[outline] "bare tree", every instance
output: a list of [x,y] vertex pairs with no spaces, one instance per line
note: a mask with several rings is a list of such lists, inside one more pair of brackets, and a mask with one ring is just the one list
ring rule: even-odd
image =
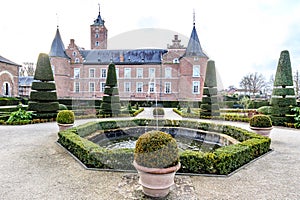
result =
[[262,74],[258,74],[256,71],[255,73],[251,73],[243,77],[240,83],[240,87],[244,89],[245,89],[246,92],[249,92],[253,94],[260,92],[262,90],[266,83],[265,82],[265,78]]

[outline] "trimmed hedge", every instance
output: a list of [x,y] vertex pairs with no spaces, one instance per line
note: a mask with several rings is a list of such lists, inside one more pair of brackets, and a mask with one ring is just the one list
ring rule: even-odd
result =
[[28,110],[34,110],[34,111],[43,113],[44,112],[50,112],[55,111],[59,109],[59,104],[58,102],[42,103],[34,102],[30,102],[30,104],[28,106]]
[[273,95],[276,96],[282,96],[291,95],[295,95],[295,93],[294,88],[273,88]]
[[56,92],[40,91],[31,91],[30,96],[30,101],[37,101],[35,100],[42,101],[55,101],[57,100],[57,96]]
[[32,88],[32,90],[36,90],[43,91],[43,90],[47,91],[56,90],[56,87],[54,82],[37,82],[36,81],[32,82],[31,90]]
[[93,133],[97,130],[104,133],[105,130],[123,128],[123,127],[150,126],[155,126],[157,122],[159,126],[177,127],[177,126],[221,133],[226,134],[240,141],[240,143],[233,145],[221,147],[215,151],[207,153],[192,151],[185,151],[180,154],[180,161],[182,166],[180,172],[204,174],[218,174],[225,175],[230,173],[252,160],[268,152],[270,148],[271,139],[237,127],[226,125],[216,124],[185,120],[167,120],[135,119],[133,120],[92,122],[57,133],[59,137],[58,142],[72,153],[88,167],[102,168],[106,169],[115,168],[113,169],[133,170],[132,161],[133,163],[133,149],[129,149],[107,150],[80,136],[87,136]]
[[294,98],[280,98],[272,97],[271,102],[272,105],[275,106],[283,107],[285,106],[296,105],[296,99]]

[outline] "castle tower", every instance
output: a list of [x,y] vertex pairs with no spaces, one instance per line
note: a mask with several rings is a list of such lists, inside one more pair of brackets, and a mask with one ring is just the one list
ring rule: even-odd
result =
[[[191,93],[188,92],[192,91],[192,99],[197,100],[202,100],[202,95],[207,65],[207,62],[209,58],[203,51],[200,42],[196,29],[195,24],[195,13],[193,13],[193,28],[189,40],[187,47],[184,54],[180,59],[180,72],[181,76],[179,82],[179,99],[183,99]],[[190,85],[190,90],[186,90],[187,84]]]
[[54,73],[54,79],[56,83],[56,87],[57,97],[60,98],[65,98],[69,97],[69,92],[70,92],[72,88],[70,88],[70,76],[71,72],[70,63],[70,59],[67,55],[65,49],[65,48],[60,35],[59,28],[57,27],[56,35],[55,36],[52,43],[49,55],[51,66]]
[[93,24],[91,26],[90,24],[91,40],[91,49],[107,49],[107,30],[104,24],[106,22],[101,18],[100,11],[100,4],[99,6],[99,13],[97,18],[95,19]]

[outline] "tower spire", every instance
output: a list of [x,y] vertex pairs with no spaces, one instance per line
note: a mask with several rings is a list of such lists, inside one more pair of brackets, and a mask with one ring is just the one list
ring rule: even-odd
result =
[[193,9],[193,26],[195,26],[195,9]]

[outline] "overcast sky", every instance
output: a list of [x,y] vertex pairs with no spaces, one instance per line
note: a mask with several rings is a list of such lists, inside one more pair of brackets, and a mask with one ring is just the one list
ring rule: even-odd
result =
[[[35,63],[40,52],[48,53],[58,25],[65,47],[69,44],[69,39],[73,38],[78,46],[90,49],[90,26],[98,14],[98,3],[100,3],[102,17],[108,30],[108,37],[112,38],[129,31],[144,28],[153,28],[170,30],[189,37],[192,31],[193,15],[193,10],[195,10],[196,27],[202,47],[211,59],[215,61],[216,67],[220,74],[224,87],[231,85],[238,86],[243,75],[255,72],[262,73],[268,81],[271,74],[275,74],[280,52],[284,50],[289,50],[291,57],[293,71],[300,70],[300,0],[185,0],[125,0],[47,0],[11,0],[1,2],[1,8],[0,17],[1,21],[0,36],[0,55],[16,63],[31,62]],[[166,44],[171,42],[166,40]]]

